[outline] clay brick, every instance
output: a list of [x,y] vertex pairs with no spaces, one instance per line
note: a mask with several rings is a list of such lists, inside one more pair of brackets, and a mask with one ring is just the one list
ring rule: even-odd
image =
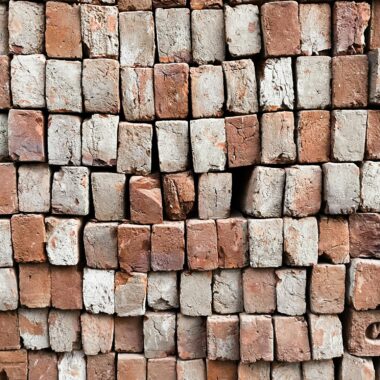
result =
[[82,286],[82,271],[78,267],[72,266],[63,267],[61,266],[51,266],[51,294],[52,306],[55,308],[69,310],[82,309],[83,305]]
[[51,304],[51,280],[50,265],[43,263],[45,264],[19,264],[19,282],[20,304],[29,308],[40,308],[49,307]]
[[323,185],[324,191],[325,213],[328,214],[349,214],[356,211],[360,202],[360,188],[359,169],[354,163],[327,163],[322,166],[323,170],[324,183]]
[[1,289],[0,296],[0,311],[16,310],[18,306],[18,297],[19,299],[16,273],[14,268],[0,268],[0,291]]
[[276,278],[274,269],[270,268],[266,269],[258,268],[247,268],[243,273],[243,284],[244,306],[245,313],[273,313],[276,309]]
[[82,221],[78,218],[74,219],[48,217],[45,219],[46,229],[46,249],[49,260],[50,263],[54,265],[74,265],[78,264],[80,256],[80,245]]
[[269,361],[273,361],[274,357],[274,336],[271,316],[267,315],[254,316],[252,315],[240,314],[240,353],[242,362],[255,362],[259,360]]
[[[275,271],[276,281],[276,288],[277,308],[278,312],[288,315],[293,315],[295,316],[304,314],[306,311],[306,296],[307,274],[306,269],[292,269],[284,268]],[[288,326],[289,332],[292,329]]]
[[345,291],[345,281],[346,269],[344,265],[319,264],[314,266],[313,265],[310,282],[310,308],[313,313],[324,314],[339,314],[344,311]]
[[370,17],[370,5],[366,3],[362,3],[339,1],[334,4],[333,11],[333,27],[334,49],[334,55],[355,54],[361,54],[364,52],[365,42],[365,38],[364,34],[368,26]]
[[342,325],[337,315],[317,315],[309,313],[308,316],[311,345],[313,360],[318,360],[329,359],[342,356],[343,352]]
[[160,380],[162,377],[168,380],[177,380],[176,369],[176,357],[168,357],[166,358],[152,359],[148,360],[148,364],[147,369],[148,372],[147,377],[148,380]]
[[[0,161],[4,161],[8,158],[9,154],[8,147],[8,115],[4,113],[0,115]],[[1,85],[0,83],[0,87],[1,89]]]
[[189,219],[186,223],[186,244],[188,265],[190,270],[212,270],[218,267],[217,233],[215,221],[211,220],[205,220]]
[[[7,109],[11,108],[10,79],[11,81],[10,74],[10,60],[8,56],[2,55],[0,57],[0,73],[1,71],[0,78],[0,109]],[[0,28],[1,28],[2,15],[3,9],[0,4]],[[2,32],[0,29],[0,50],[1,52],[1,40]]]
[[159,158],[160,172],[175,172],[184,171],[188,169],[190,165],[190,154],[189,131],[188,121],[157,121],[155,125],[156,127],[157,142]]
[[0,244],[1,248],[0,253],[0,267],[13,267],[13,252],[11,234],[11,224],[10,219],[0,219]]
[[148,285],[147,298],[148,306],[152,308],[153,310],[158,311],[174,309],[179,307],[179,303],[177,285],[177,273],[173,272],[150,272],[148,276]]
[[265,4],[261,7],[261,21],[263,37],[264,51],[266,56],[297,55],[300,53],[300,40],[301,38],[300,25],[298,17],[298,3],[294,1],[279,1],[276,2]]
[[120,30],[120,64],[122,65],[134,67],[152,67],[154,63],[155,49],[156,51],[155,41],[154,20],[153,13],[148,11],[140,11],[138,12],[127,12],[119,14]]
[[296,145],[294,139],[295,127],[294,116],[292,112],[278,112],[274,113],[263,113],[261,120],[261,149],[262,147],[261,159],[262,163],[269,164],[282,164],[294,162],[297,156]]
[[37,351],[35,352],[28,352],[28,380],[39,380],[45,376],[52,379],[58,379],[57,357],[55,353],[48,352],[42,351]]
[[147,275],[144,273],[130,273],[116,272],[115,279],[115,311],[119,317],[135,316],[145,315],[145,308],[147,293]]
[[19,321],[17,311],[10,311],[6,312],[0,312],[0,350],[6,350],[21,349],[20,341],[19,326]]
[[331,8],[329,4],[299,4],[299,18],[301,33],[301,52],[305,55],[318,55],[323,52],[327,51],[331,49]]
[[236,362],[230,361],[226,361],[206,360],[207,370],[207,380],[216,380],[223,379],[234,380],[238,380],[238,367]]
[[13,163],[0,163],[0,176],[2,179],[2,185],[0,188],[0,215],[14,214],[18,212],[17,180],[16,167]]
[[142,352],[144,347],[143,344],[143,317],[115,317],[115,340],[114,347],[115,351],[120,352]]
[[369,102],[372,104],[380,104],[380,70],[379,61],[380,51],[379,49],[369,52],[368,56],[369,60]]
[[120,75],[121,77],[121,96],[123,112],[127,121],[141,121],[141,122],[153,120],[155,115],[154,101],[153,68],[135,68],[122,66]]
[[368,212],[376,212],[380,211],[380,199],[377,193],[377,189],[380,184],[379,180],[380,170],[379,163],[375,162],[368,161],[364,162],[361,168],[361,210]]
[[85,313],[81,315],[81,334],[84,353],[87,355],[96,355],[100,353],[107,353],[111,350],[113,342],[114,328],[114,321],[113,316],[103,315],[96,315]]
[[5,374],[8,378],[21,379],[23,380],[27,378],[28,369],[27,364],[27,350],[17,350],[15,351],[4,351],[0,352],[0,371]]
[[61,167],[60,170],[54,173],[52,187],[52,198],[51,202],[53,214],[84,215],[89,214],[89,184],[90,180],[89,175],[89,169],[86,167]]
[[181,313],[188,316],[207,316],[212,314],[212,310],[211,306],[212,300],[212,292],[211,288],[212,274],[211,272],[185,272],[187,271],[181,273],[180,292],[180,303]]
[[158,313],[150,312],[146,312],[144,319],[144,354],[147,359],[156,358],[163,358],[175,354],[176,349],[175,340],[175,335],[176,317],[175,313],[163,312]]
[[312,111],[302,111],[298,113],[297,124],[297,143],[298,161],[301,163],[320,163],[329,161],[330,153],[330,111],[325,111],[316,110]]
[[148,272],[150,268],[151,235],[150,226],[141,226],[130,224],[122,224],[118,226],[118,259],[121,270],[128,272],[136,271],[137,272]]
[[380,10],[379,1],[375,0],[371,2],[371,14],[370,21],[369,38],[368,45],[370,50],[380,48],[380,31],[378,23],[375,21],[379,19],[380,14]]
[[32,164],[28,165],[23,165],[18,168],[18,188],[19,210],[22,212],[49,212],[50,208],[50,186],[51,172],[49,166],[45,164]]
[[311,359],[307,323],[303,317],[290,317],[276,316],[273,317],[275,338],[275,354],[277,360],[287,362],[297,362],[306,361]]
[[202,173],[210,171],[224,171],[227,159],[226,156],[227,151],[226,142],[225,124],[224,119],[199,119],[199,120],[190,120],[190,136],[191,140],[193,164],[195,173]]
[[130,380],[141,379],[146,379],[146,359],[143,355],[133,354],[118,354],[117,375],[118,379]]
[[15,1],[9,3],[8,27],[9,31],[9,52],[15,54],[34,54],[43,52],[43,46],[45,26],[44,4],[27,1]]
[[177,314],[177,349],[179,358],[184,360],[204,358],[206,357],[207,342],[206,319],[201,317],[191,317],[180,314]]
[[[109,6],[105,7],[93,5],[83,4],[81,7],[81,29],[83,48],[84,46],[85,55],[91,58],[118,58],[119,46],[119,37],[118,33],[119,29],[118,22],[118,10],[116,6]],[[93,79],[92,84],[97,83],[97,81]]]
[[324,109],[331,105],[331,91],[330,87],[331,77],[331,58],[326,56],[322,56],[318,57],[298,57],[296,63],[297,91],[297,109]]
[[302,371],[303,379],[308,380],[317,380],[322,378],[328,380],[334,380],[334,363],[331,359],[329,360],[313,361],[309,361],[302,363]]
[[75,4],[70,4],[52,1],[48,1],[46,4],[46,19],[45,42],[46,53],[49,57],[60,58],[82,58],[82,48],[80,16],[80,6]]
[[153,7],[156,8],[165,8],[178,7],[182,7],[186,6],[186,0],[152,0],[153,2]]
[[60,356],[58,362],[58,375],[59,379],[63,379],[66,377],[71,377],[74,372],[74,379],[77,380],[86,379],[86,361],[84,353],[81,351],[74,351],[72,352],[68,352]]
[[81,165],[81,119],[79,116],[67,115],[49,115],[47,131],[48,137],[47,136],[48,152],[48,161],[50,165]]
[[271,380],[271,366],[269,362],[260,361],[255,363],[239,363],[238,372],[238,380]]
[[44,142],[45,138],[44,123],[44,114],[40,111],[22,110],[13,109],[9,111],[8,118],[8,145],[10,158],[14,161],[36,161],[41,162],[45,161],[45,151]]
[[194,62],[200,65],[211,63],[224,61],[225,57],[225,38],[224,17],[223,10],[214,9],[208,10],[196,10],[192,11],[191,16],[192,46],[193,58]]
[[119,125],[117,164],[117,171],[132,174],[136,174],[145,175],[151,173],[152,161],[152,150],[153,128],[151,124],[133,123],[121,122]]
[[19,322],[20,336],[24,347],[29,350],[40,350],[45,348],[49,348],[48,323],[48,309],[19,309]]
[[117,5],[118,5],[119,12],[130,11],[134,11],[151,10],[152,8],[152,0],[120,0]]
[[3,55],[7,55],[9,51],[8,46],[9,35],[8,30],[8,12],[7,5],[5,4],[0,4],[0,54]]
[[292,363],[278,362],[274,362],[272,363],[271,380],[293,379],[291,380],[303,380],[302,378],[301,367],[301,363]]
[[185,231],[183,222],[163,222],[165,223],[153,225],[151,239],[151,266],[153,271],[174,271],[183,269],[185,257],[185,239],[184,235]]
[[234,114],[246,114],[258,112],[257,89],[255,71],[255,67],[253,61],[249,59],[244,60],[232,61],[224,61],[222,65],[225,77],[227,97],[226,102],[226,110]]
[[222,8],[223,4],[223,1],[221,0],[190,0],[190,6],[192,10],[197,10],[211,8],[211,9],[216,8]]
[[336,108],[355,108],[366,107],[368,102],[368,59],[366,55],[358,55],[356,56],[345,56],[333,57],[332,62],[332,106]]
[[342,359],[341,364],[339,368],[339,377],[342,379],[360,379],[367,380],[375,378],[375,370],[373,362],[371,358],[361,358],[354,356],[350,355],[349,353],[345,352]]
[[177,380],[189,380],[191,379],[206,380],[206,369],[204,361],[200,359],[196,360],[177,360]]
[[192,116],[195,118],[210,117],[220,117],[223,115],[224,93],[223,70],[221,66],[205,65],[197,67],[190,67],[191,88]]
[[129,183],[130,205],[130,211],[131,221],[141,224],[147,224],[162,223],[163,217],[162,197],[160,185],[160,179],[158,175],[154,174],[149,176],[132,176]]
[[46,261],[45,244],[46,239],[45,235],[44,216],[35,214],[27,215],[18,214],[20,215],[14,215],[11,220],[12,238],[14,257],[15,261],[21,263],[42,262]]
[[84,106],[85,112],[95,112],[115,114],[119,113],[120,108],[119,87],[119,62],[111,59],[85,59],[83,62],[83,72],[82,76],[83,96]]
[[116,353],[108,353],[106,354],[101,354],[94,356],[87,356],[87,365],[86,372],[88,380],[116,380]]

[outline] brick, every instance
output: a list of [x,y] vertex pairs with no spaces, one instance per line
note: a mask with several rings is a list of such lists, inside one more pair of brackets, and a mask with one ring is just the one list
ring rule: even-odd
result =
[[181,314],[177,314],[177,349],[179,358],[184,360],[204,358],[206,357],[207,342],[206,323],[206,319],[201,317],[191,317]]
[[207,380],[216,380],[223,379],[234,380],[238,380],[238,370],[236,362],[228,361],[224,361],[206,360],[207,372]]
[[147,224],[162,223],[163,217],[162,197],[160,185],[160,179],[158,175],[154,174],[146,177],[140,176],[132,176],[129,183],[130,205],[130,212],[131,222],[142,224]]
[[44,4],[26,1],[16,1],[9,4],[8,26],[9,32],[9,52],[15,54],[34,54],[43,52],[43,46],[45,25],[44,8]]
[[275,356],[278,361],[287,362],[297,362],[306,361],[311,359],[307,323],[303,317],[292,317],[276,316],[273,317],[275,338]]
[[146,359],[143,355],[133,354],[118,354],[117,373],[117,377],[121,379],[122,378],[126,380],[142,379],[146,379]]
[[177,380],[176,369],[176,357],[169,357],[167,358],[152,359],[148,360],[148,364],[147,368],[148,374],[147,380],[158,380],[163,377],[169,380]]
[[257,166],[249,173],[245,184],[244,184],[242,197],[240,201],[240,208],[245,214],[259,218],[270,218],[282,216],[282,202],[285,183],[285,169]]
[[144,347],[143,338],[143,317],[115,317],[115,338],[114,347],[115,351],[120,352],[142,352]]
[[187,121],[157,121],[155,125],[159,158],[160,171],[165,173],[184,171],[188,169],[190,165],[190,160],[189,127]]
[[345,281],[346,269],[344,265],[320,264],[313,266],[310,281],[310,308],[313,313],[324,314],[339,314],[344,311],[345,295]]
[[45,150],[44,143],[45,139],[44,122],[44,114],[40,111],[22,110],[13,109],[9,111],[8,122],[8,142],[10,158],[14,161],[22,161],[20,162],[33,161],[41,162],[45,161]]
[[[84,4],[81,8],[81,25],[82,43],[87,57],[94,58],[118,58],[119,46],[119,37],[118,33],[119,29],[118,22],[118,10],[116,6],[100,7],[102,6]],[[95,83],[98,81],[94,81],[91,83]]]
[[183,269],[185,257],[185,249],[184,222],[163,222],[165,223],[153,225],[151,239],[151,266],[153,271],[174,271]]
[[298,4],[294,1],[279,2],[281,1],[268,4],[264,4],[261,8],[261,21],[263,37],[264,51],[266,56],[297,55],[300,53],[300,41],[301,37],[300,26],[298,15]]
[[361,209],[366,212],[376,212],[380,211],[380,199],[377,194],[377,189],[380,184],[378,178],[379,178],[380,170],[379,163],[375,162],[368,161],[363,163],[361,170]]
[[301,34],[301,53],[305,55],[318,55],[331,49],[331,7],[327,4],[299,4],[299,18]]
[[10,378],[21,379],[26,379],[28,371],[27,362],[27,350],[16,350],[14,351],[4,351],[0,352],[0,369],[3,374],[4,372],[6,376]]
[[50,165],[67,165],[71,164],[76,166],[81,164],[81,119],[79,116],[67,115],[49,115],[47,131],[48,161]]
[[43,215],[34,214],[26,215],[18,214],[20,215],[14,215],[11,220],[12,238],[14,257],[15,261],[21,263],[35,262],[36,263],[46,261],[45,244],[46,239],[45,232],[44,219]]
[[141,122],[153,120],[155,115],[154,100],[153,69],[151,68],[135,68],[122,66],[120,75],[121,77],[121,99],[123,112],[127,121],[139,121]]
[[86,371],[88,380],[116,380],[116,357],[115,353],[108,353],[106,354],[100,354],[95,356],[91,356],[87,357],[87,366]]
[[46,19],[45,42],[46,53],[49,57],[60,58],[82,58],[82,46],[80,16],[80,6],[75,4],[70,4],[52,1],[48,1],[46,4]]
[[211,9],[216,8],[222,8],[223,4],[223,1],[221,0],[190,0],[190,6],[192,10],[197,10],[211,8]]
[[17,180],[16,167],[13,163],[0,163],[0,175],[2,179],[2,185],[0,189],[0,215],[6,215],[13,214],[18,212]]
[[48,352],[42,351],[37,351],[35,352],[28,352],[28,372],[29,380],[38,380],[46,376],[50,378],[54,379],[58,378],[57,357],[55,353]]
[[262,313],[273,313],[276,309],[276,278],[274,269],[270,268],[248,268],[244,270],[242,279],[243,279],[244,311],[249,314]]
[[323,170],[324,182],[323,186],[324,190],[325,214],[349,214],[355,212],[359,206],[360,198],[359,167],[352,163],[327,163],[322,166]]
[[277,308],[278,312],[288,315],[296,316],[304,314],[306,311],[306,294],[307,276],[306,269],[292,269],[284,268],[275,271],[276,281],[276,288]]
[[309,361],[302,363],[302,375],[305,380],[317,380],[323,378],[327,380],[334,380],[334,362],[331,360],[322,360],[320,361]]
[[307,217],[299,219],[291,218],[284,218],[284,246],[285,260],[288,265],[295,266],[310,266],[318,263],[318,226],[316,218],[312,217]]
[[313,360],[318,360],[329,359],[342,356],[343,352],[342,325],[337,315],[317,315],[309,313],[308,317],[311,343],[312,354]]
[[192,154],[194,170],[195,173],[202,173],[210,171],[224,171],[227,159],[226,156],[227,149],[226,142],[225,123],[223,119],[202,119],[198,120],[190,120],[190,135],[192,150]]
[[[8,158],[9,154],[8,147],[8,115],[6,114],[0,114],[0,161],[3,161]],[[1,85],[0,83],[0,87],[1,89]]]
[[20,349],[21,347],[20,343],[19,322],[17,311],[8,311],[6,312],[0,312],[0,349],[5,350]]
[[175,354],[176,347],[175,346],[175,335],[176,317],[175,313],[163,312],[159,313],[147,312],[144,319],[144,354],[147,359],[156,358],[163,358]]
[[83,279],[83,297],[85,309],[94,314],[104,313],[109,314],[113,314],[115,309],[114,290],[115,286],[114,271],[110,270],[101,270],[86,268],[84,268]]
[[211,301],[212,303],[212,293],[211,286],[212,276],[211,272],[181,272],[180,293],[180,303],[181,313],[188,316],[206,316],[212,314]]
[[200,359],[196,360],[177,360],[177,380],[189,380],[193,379],[206,380],[206,369],[204,361]]
[[190,270],[212,270],[218,267],[217,233],[215,221],[211,220],[205,220],[189,219],[186,223],[186,245],[188,265]]
[[186,6],[186,0],[152,0],[154,9],[155,8],[165,8],[178,7],[182,7]]
[[225,34],[223,10],[213,9],[207,9],[205,10],[196,10],[192,11],[191,18],[192,43],[193,61],[200,65],[217,62],[222,62],[225,58]]
[[194,118],[213,117],[220,117],[223,115],[224,93],[223,70],[221,66],[205,65],[197,67],[190,67],[191,89],[191,95],[192,115]]
[[63,379],[66,377],[70,378],[70,377],[74,380],[84,380],[86,377],[86,361],[84,353],[81,351],[75,351],[69,352],[61,355],[58,361],[58,375],[59,379]]
[[294,116],[292,112],[279,112],[275,113],[263,113],[261,120],[261,149],[262,147],[261,159],[262,163],[269,164],[282,164],[294,162],[297,156],[296,145],[294,139],[295,127]]
[[333,27],[334,49],[334,55],[355,54],[360,54],[364,53],[365,41],[364,33],[368,26],[370,17],[370,5],[365,3],[347,2],[339,1],[333,5],[333,21],[334,19]]
[[165,210],[165,216],[170,220],[185,220],[187,216],[193,209],[195,201],[195,196],[194,179],[191,172],[184,172],[178,173],[164,175],[162,183],[163,189],[163,194]]
[[228,314],[243,312],[243,296],[241,272],[237,269],[225,270],[214,271],[213,276],[213,308],[216,313],[221,314]]
[[331,103],[330,87],[331,77],[331,58],[326,56],[322,56],[318,57],[298,57],[296,63],[297,87],[297,109],[323,109],[328,107]]
[[380,14],[380,9],[378,1],[374,0],[376,1],[372,1],[371,6],[370,28],[369,29],[369,38],[368,45],[370,50],[377,49],[375,48],[380,48],[380,30],[378,25],[376,22]]
[[95,112],[115,114],[119,113],[120,108],[119,87],[119,62],[111,59],[85,59],[83,62],[83,72],[82,76],[83,96],[84,106],[85,112]]
[[68,266],[64,267],[60,266],[51,266],[51,295],[52,305],[54,308],[68,310],[82,309],[83,305],[82,286],[82,270],[74,266]]
[[8,10],[6,6],[6,4],[1,4],[0,7],[0,53],[1,55],[5,55],[9,53],[8,44],[9,37],[8,28]]
[[130,11],[135,11],[148,10],[152,9],[152,0],[120,0],[117,5],[118,5],[119,12]]
[[155,112],[157,117],[161,119],[183,119],[187,118],[189,109],[189,102],[188,98],[189,88],[189,66],[184,63],[173,63],[169,64],[156,64],[154,67],[154,81],[155,103]]
[[28,165],[23,165],[18,168],[18,188],[19,210],[22,212],[49,212],[50,208],[50,186],[51,172],[49,166],[45,164],[32,164]]
[[141,11],[137,12],[131,12],[121,13],[119,17],[120,27],[120,64],[122,65],[134,67],[152,67],[154,63],[155,49],[156,51],[155,41],[154,18],[152,12],[146,11]]
[[107,353],[111,351],[112,346],[113,342],[114,328],[114,323],[113,316],[103,315],[96,315],[85,313],[81,315],[81,334],[84,353],[87,355],[96,355],[100,353]]
[[380,104],[380,71],[379,60],[380,50],[379,49],[369,52],[368,56],[369,60],[369,102],[372,104]]
[[253,267],[278,267],[282,265],[283,243],[283,220],[279,218],[274,218],[270,219],[249,219],[248,222],[249,247],[250,257],[250,265]]
[[[2,55],[0,57],[0,67],[1,71],[0,80],[0,109],[7,109],[11,108],[11,104],[10,83],[11,80],[10,75],[10,60],[8,56]],[[0,6],[0,24],[1,26],[3,8]],[[0,29],[0,46],[1,44],[1,40],[2,32]],[[1,52],[1,45],[0,50]]]
[[296,140],[297,144],[298,161],[301,163],[320,163],[329,161],[330,153],[330,111],[313,110],[311,111],[299,111],[296,125],[297,131],[297,136]]
[[274,336],[271,316],[267,315],[253,316],[254,315],[240,314],[240,352],[242,362],[249,362],[247,363],[255,362],[259,360],[269,361],[273,361],[274,355]]
[[82,222],[79,218],[72,219],[51,217],[47,217],[45,220],[46,228],[46,250],[50,264],[57,265],[74,265],[78,264],[80,257],[80,245]]
[[14,268],[0,268],[0,280],[1,278],[0,287],[0,311],[16,310],[18,306],[18,290],[16,273]]
[[20,336],[22,340],[24,347],[29,350],[40,350],[45,348],[49,348],[48,323],[48,309],[23,309],[19,309],[19,320]]
[[348,299],[351,305],[357,310],[361,310],[376,309],[380,302],[380,298],[378,290],[375,284],[380,271],[380,266],[377,260],[362,259],[356,258],[351,261],[348,273],[348,279],[349,283],[348,288]]
[[342,359],[341,364],[339,368],[339,377],[343,379],[352,379],[359,378],[364,380],[369,379],[375,379],[375,370],[373,362],[371,358],[361,358],[354,356],[350,355],[349,353],[345,352]]
[[148,272],[150,268],[151,235],[150,226],[141,226],[130,224],[122,224],[118,226],[118,259],[121,270],[128,272],[136,271],[137,272]]
[[157,272],[159,273],[150,272],[148,276],[148,285],[147,298],[148,306],[157,311],[174,309],[179,307],[179,303],[177,287],[177,274],[174,272]]
[[11,234],[11,224],[9,219],[0,219],[0,244],[1,248],[0,253],[0,267],[13,267],[13,252]]
[[271,379],[274,380],[280,380],[290,378],[294,380],[302,380],[301,366],[300,363],[295,363],[277,362],[273,362],[272,366]]
[[190,24],[190,10],[186,8],[176,8],[168,9],[158,8],[155,13],[155,18],[157,38],[157,47],[159,60],[161,63],[180,62],[191,62],[191,47]]
[[368,59],[366,55],[357,55],[355,56],[346,56],[334,57],[332,61],[332,106],[335,108],[355,108],[366,107],[368,102]]
[[52,198],[51,202],[53,215],[54,214],[85,215],[89,214],[89,169],[85,167],[61,167],[60,170],[54,173],[52,187]]
[[239,363],[238,372],[238,380],[270,380],[271,367],[269,362],[260,361],[255,363]]
[[116,272],[115,279],[115,311],[117,315],[122,317],[133,316],[145,315],[145,308],[147,293],[147,275],[144,273],[128,273]]

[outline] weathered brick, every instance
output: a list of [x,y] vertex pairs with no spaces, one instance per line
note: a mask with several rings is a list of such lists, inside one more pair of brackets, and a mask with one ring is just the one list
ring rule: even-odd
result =
[[177,365],[176,369],[177,375],[177,380],[189,380],[191,379],[206,380],[206,369],[204,361],[200,359],[196,360],[177,360]]
[[28,371],[27,360],[27,350],[16,350],[14,351],[0,351],[0,369],[3,374],[4,372],[7,377],[12,378],[26,379]]
[[177,380],[176,367],[176,357],[168,357],[166,358],[162,358],[152,359],[148,360],[147,371],[147,375],[149,380],[159,380],[163,377],[168,380]]
[[204,358],[206,357],[207,342],[206,323],[206,319],[202,317],[193,317],[177,314],[177,349],[179,358],[184,360]]
[[371,16],[370,21],[369,38],[368,45],[370,50],[380,48],[380,31],[378,23],[375,21],[379,18],[380,14],[380,10],[379,1],[375,0],[371,2]]
[[[3,161],[8,158],[9,154],[8,147],[8,115],[4,113],[0,115],[0,161]],[[1,85],[0,83],[0,87],[1,89]]]
[[18,207],[17,184],[17,179],[16,166],[11,163],[0,163],[0,176],[2,179],[2,185],[0,188],[0,215],[14,214],[18,212]]
[[208,8],[212,8],[210,9],[217,8],[222,8],[223,4],[223,1],[221,0],[190,0],[190,6],[192,10],[198,10]]
[[302,378],[301,367],[301,363],[300,363],[273,362],[272,365],[271,370],[272,368],[271,375],[271,380],[279,380],[286,379],[299,380],[303,380]]
[[29,350],[40,350],[45,348],[49,348],[48,323],[48,309],[27,309],[23,308],[18,310],[19,316],[19,320],[20,336],[22,340],[24,347]]
[[84,380],[86,377],[86,361],[84,353],[81,351],[75,351],[71,352],[68,352],[60,356],[58,362],[58,379],[70,378],[70,377],[74,380]]
[[5,312],[0,312],[0,349],[4,350],[21,349],[20,341],[19,324],[19,320],[17,311],[9,311]]
[[216,271],[213,274],[213,308],[216,313],[221,314],[228,314],[243,312],[243,294],[241,272],[237,269],[225,269]]
[[46,376],[53,379],[58,379],[57,357],[55,353],[43,351],[28,352],[28,374],[29,380],[38,380]]
[[154,9],[155,8],[165,8],[178,7],[182,7],[186,6],[186,0],[152,0]]
[[233,361],[226,361],[210,360],[206,360],[207,372],[207,380],[216,380],[226,378],[224,379],[238,380],[238,370],[237,363]]
[[147,298],[148,306],[155,310],[168,310],[180,307],[179,306],[178,294],[177,287],[177,273],[173,272],[150,272],[148,276],[148,287]]
[[116,380],[116,353],[108,353],[106,354],[101,354],[93,356],[88,356],[87,359],[86,375],[88,380]]
[[[0,55],[0,73],[1,71],[0,78],[0,109],[7,109],[11,108],[11,91],[10,85],[11,81],[10,72],[10,61],[9,57],[5,55]],[[0,3],[0,27],[1,29],[2,15],[3,10]],[[1,44],[1,40],[2,32],[0,28],[0,46]],[[1,45],[0,50],[1,52]]]
[[118,354],[117,369],[117,377],[121,379],[129,380],[140,379],[146,379],[146,359],[143,355],[135,354]]
[[270,362],[259,361],[255,363],[244,363],[240,362],[238,369],[238,380],[271,380],[271,367]]
[[334,370],[334,362],[330,359],[331,360],[309,361],[302,363],[302,371],[303,379],[308,380],[317,380],[322,378],[328,380],[334,380],[335,375]]
[[13,267],[13,252],[11,234],[11,226],[10,219],[0,219],[0,244],[1,248],[0,253],[0,267]]
[[380,69],[379,62],[380,50],[376,48],[376,50],[369,52],[368,56],[369,60],[369,102],[372,104],[380,104]]
[[152,9],[152,0],[120,0],[117,5],[118,5],[119,12],[130,11],[137,11],[148,10]]
[[361,209],[366,212],[380,212],[380,199],[377,190],[380,185],[380,168],[379,163],[375,162],[368,161],[364,162],[361,168]]
[[17,279],[16,274],[14,268],[0,268],[0,280],[1,278],[0,287],[0,310],[3,311],[12,310],[16,310],[18,306],[18,292]]
[[341,364],[339,368],[339,377],[342,379],[360,379],[367,380],[375,378],[375,370],[373,362],[371,358],[362,358],[351,355],[349,353],[345,352],[342,359]]
[[9,50],[8,45],[9,36],[8,29],[8,10],[6,4],[0,4],[0,55],[4,55],[8,54]]
[[144,343],[143,342],[143,317],[115,317],[115,340],[114,347],[115,351],[120,352],[142,352]]

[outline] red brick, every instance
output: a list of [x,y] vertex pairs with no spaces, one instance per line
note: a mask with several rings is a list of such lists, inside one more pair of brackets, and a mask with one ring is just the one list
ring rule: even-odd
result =
[[[376,160],[380,159],[380,111],[376,110],[368,110],[367,128],[366,149],[366,159],[372,159]],[[380,5],[379,8],[380,10]]]
[[8,350],[19,349],[21,348],[20,344],[19,325],[18,316],[17,311],[10,311],[6,312],[0,312],[0,350]]
[[222,8],[223,6],[223,1],[221,0],[190,0],[190,6],[192,10],[196,10],[212,8]]
[[143,338],[143,317],[115,317],[115,351],[120,352],[138,353],[143,352],[144,347]]
[[238,367],[236,362],[230,361],[225,361],[207,360],[207,380],[238,380]]
[[148,362],[148,373],[147,380],[159,380],[163,379],[168,380],[177,380],[176,373],[176,359],[173,357],[167,357],[169,358],[150,359]]
[[369,49],[372,50],[378,48],[380,48],[380,26],[378,22],[376,21],[380,19],[380,3],[378,0],[374,0],[372,1],[371,10],[371,14],[369,40]]
[[119,0],[117,4],[118,6],[119,12],[126,11],[134,11],[147,10],[151,10],[152,8],[152,0]]
[[13,214],[18,212],[17,182],[16,169],[15,165],[8,163],[0,163],[0,176],[2,179],[2,185],[0,188],[0,215]]
[[5,56],[0,56],[0,109],[8,109],[11,107],[10,88],[10,62],[9,57],[4,55]]
[[54,380],[58,378],[57,357],[55,353],[48,352],[42,351],[28,351],[28,380],[41,380],[45,378]]
[[27,350],[18,350],[16,351],[0,351],[0,374],[5,375],[5,379],[14,380],[26,380],[27,378],[28,365],[27,360]]
[[130,380],[138,380],[142,379],[142,380],[146,379],[146,359],[143,355],[135,354],[118,354],[117,375],[117,379]]
[[87,380],[116,380],[115,367],[115,353],[106,353],[108,354],[103,354],[92,356],[87,356]]

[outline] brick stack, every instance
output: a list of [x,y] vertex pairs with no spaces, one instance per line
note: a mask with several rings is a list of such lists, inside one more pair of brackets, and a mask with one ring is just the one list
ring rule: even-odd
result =
[[85,0],[78,2],[0,0],[0,378],[11,380],[145,380],[190,380],[371,379],[379,378],[380,279],[380,0],[366,2],[209,0]]

